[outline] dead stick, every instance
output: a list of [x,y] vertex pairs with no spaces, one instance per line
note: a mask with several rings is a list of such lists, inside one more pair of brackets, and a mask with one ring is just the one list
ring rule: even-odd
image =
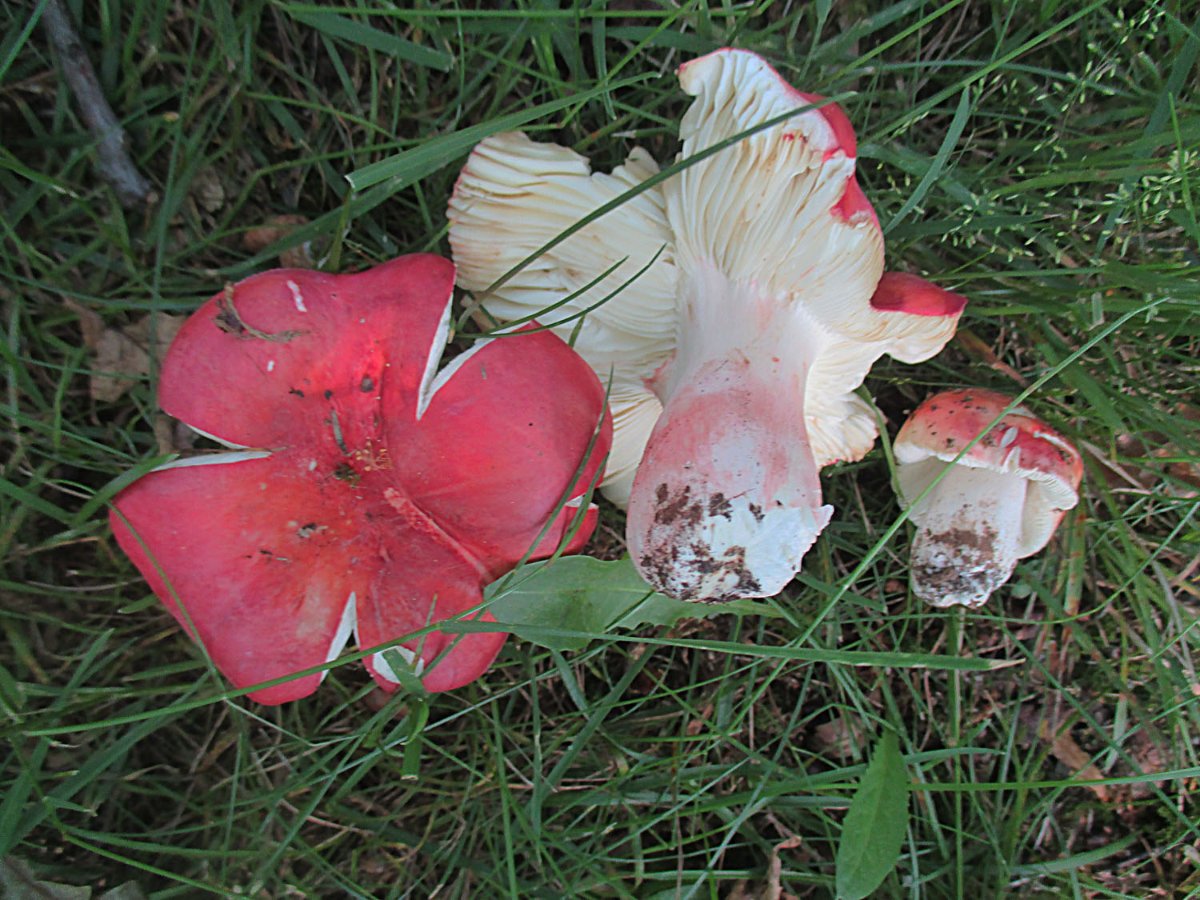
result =
[[77,102],[80,115],[97,142],[97,169],[101,177],[112,186],[122,206],[133,207],[152,200],[153,187],[135,167],[126,150],[126,134],[103,94],[93,67],[63,5],[60,0],[48,0],[43,13],[42,21],[51,44],[57,54],[69,87]]

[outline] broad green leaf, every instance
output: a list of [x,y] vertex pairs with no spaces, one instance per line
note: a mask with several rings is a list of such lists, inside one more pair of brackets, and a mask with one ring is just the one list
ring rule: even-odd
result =
[[14,857],[0,858],[0,897],[9,898],[16,900],[71,900],[88,900],[92,894],[91,887],[77,886],[39,879],[27,863]]
[[909,780],[895,733],[887,730],[881,738],[852,800],[844,823],[836,860],[836,895],[843,900],[859,900],[868,896],[879,886],[898,861],[906,831],[909,809]]
[[552,650],[582,650],[591,640],[617,628],[631,629],[644,624],[669,625],[683,618],[702,618],[726,612],[772,614],[770,606],[755,603],[701,604],[676,600],[654,591],[643,580],[628,557],[615,561],[603,561],[581,555],[525,565],[487,588],[484,595],[490,600],[489,610],[503,626],[519,636]]

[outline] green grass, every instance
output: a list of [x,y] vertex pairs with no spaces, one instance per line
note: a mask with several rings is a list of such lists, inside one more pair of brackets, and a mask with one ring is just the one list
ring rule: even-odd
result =
[[[903,851],[880,896],[1168,896],[1200,893],[1200,760],[1198,439],[1200,108],[1195,94],[1200,36],[1185,4],[918,2],[645,4],[567,9],[532,0],[498,12],[430,2],[375,15],[298,3],[82,3],[82,40],[160,198],[146,209],[123,211],[94,174],[88,139],[26,5],[5,2],[0,37],[0,628],[0,848],[49,880],[106,888],[132,880],[157,897],[214,893],[309,896],[768,896],[774,860],[780,889],[798,896],[832,896],[842,821],[878,735],[895,730],[913,788]],[[793,84],[845,100],[860,139],[860,179],[887,229],[889,266],[924,273],[970,296],[960,339],[924,366],[879,363],[867,384],[892,432],[921,397],[940,387],[973,383],[1014,393],[1035,384],[1028,404],[1085,449],[1084,499],[1045,552],[1022,563],[1011,583],[978,613],[931,611],[905,592],[908,526],[898,527],[885,450],[824,473],[825,494],[839,512],[771,617],[723,617],[601,639],[564,654],[512,639],[484,680],[448,695],[380,701],[357,662],[337,667],[314,697],[282,708],[256,707],[214,676],[115,547],[103,511],[126,471],[157,457],[153,374],[115,403],[89,399],[91,362],[68,298],[121,327],[148,311],[186,313],[229,281],[273,265],[278,250],[246,251],[242,235],[276,213],[303,213],[332,270],[354,270],[406,251],[446,251],[444,207],[460,163],[475,138],[515,124],[613,165],[636,142],[668,161],[685,102],[672,71],[690,56],[728,44],[764,52]],[[1105,783],[1086,784],[1055,731],[1064,732]],[[611,556],[623,524],[608,508],[596,545]],[[994,662],[990,670],[949,669],[935,660],[948,653]],[[893,651],[929,661],[925,667],[879,665]]]

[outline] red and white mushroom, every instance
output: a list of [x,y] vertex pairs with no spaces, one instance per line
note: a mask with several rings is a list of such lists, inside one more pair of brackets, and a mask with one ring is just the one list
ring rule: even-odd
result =
[[[902,427],[893,445],[900,497],[917,529],[911,549],[911,585],[914,593],[936,607],[963,605],[976,608],[1012,576],[1017,560],[1037,553],[1046,545],[1067,510],[1076,506],[1082,474],[1082,458],[1069,440],[1021,406],[1012,409],[994,426],[989,428],[1013,401],[1006,395],[978,388],[945,391],[925,399]],[[960,455],[981,434],[979,441]]]
[[[118,541],[171,612],[236,686],[245,687],[321,666],[339,655],[352,633],[363,650],[410,635],[397,649],[429,691],[447,690],[469,682],[487,669],[506,638],[502,633],[453,634],[426,628],[452,617],[480,618],[481,589],[526,556],[545,557],[565,541],[567,553],[579,550],[595,525],[596,511],[579,511],[580,500],[597,476],[610,439],[601,386],[592,371],[557,337],[542,330],[480,342],[438,371],[448,335],[454,266],[435,256],[414,254],[352,276],[284,269],[253,276],[209,300],[185,324],[164,359],[158,396],[163,410],[234,450],[163,465],[118,494],[110,519]],[[310,673],[250,694],[261,703],[281,703],[315,691],[323,673]],[[382,651],[364,660],[376,681],[390,690],[401,680]]]
[[952,336],[965,299],[910,275],[883,275],[883,238],[874,212],[855,179],[855,134],[840,107],[791,88],[760,56],[723,49],[686,64],[678,71],[682,88],[696,98],[681,122],[682,160],[777,117],[795,115],[736,142],[630,199],[557,244],[499,285],[501,277],[570,227],[659,171],[640,148],[610,174],[592,173],[586,159],[565,148],[533,142],[521,134],[497,135],[478,145],[465,166],[450,203],[450,239],[462,284],[497,317],[516,320],[558,303],[542,320],[575,334],[574,346],[610,384],[615,433],[608,496],[628,506],[627,541],[637,568],[655,588],[684,599],[715,600],[774,595],[790,581],[833,510],[821,501],[820,467],[866,454],[877,434],[874,411],[854,393],[875,360],[885,353],[908,363],[930,358]]

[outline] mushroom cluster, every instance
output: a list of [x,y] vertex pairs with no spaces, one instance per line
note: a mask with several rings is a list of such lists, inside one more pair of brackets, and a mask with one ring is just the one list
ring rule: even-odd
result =
[[612,174],[592,173],[587,160],[565,147],[534,142],[520,132],[492,136],[472,151],[449,203],[450,241],[462,285],[498,319],[522,319],[554,306],[544,321],[573,338],[573,345],[610,386],[615,442],[605,493],[628,510],[626,541],[640,573],[657,589],[678,598],[707,601],[775,595],[790,581],[833,510],[822,502],[818,471],[829,463],[862,458],[878,436],[874,410],[854,392],[882,354],[913,364],[935,355],[953,334],[965,299],[912,275],[885,274],[883,238],[876,216],[855,178],[856,139],[847,117],[837,105],[794,89],[754,53],[725,48],[680,67],[680,86],[695,99],[680,123],[682,169],[563,238],[563,233],[660,171],[648,154],[636,148]]
[[[169,611],[238,688],[284,679],[250,695],[272,705],[314,692],[325,671],[316,670],[339,655],[352,633],[363,650],[410,636],[395,649],[430,692],[460,687],[486,671],[506,638],[502,632],[449,633],[429,627],[449,618],[480,618],[482,587],[523,560],[580,550],[595,525],[596,508],[581,509],[611,443],[603,389],[595,375],[560,339],[545,331],[520,332],[477,344],[438,370],[448,337],[454,270],[448,260],[413,254],[351,276],[283,269],[256,275],[211,298],[186,322],[165,357],[158,392],[162,409],[231,449],[169,463],[139,479],[116,496],[110,520],[117,539]],[[392,690],[402,678],[382,651],[364,659],[377,683]]]
[[1083,462],[1076,448],[1065,437],[1004,394],[980,389],[960,389],[941,392],[926,399],[903,425],[893,445],[900,498],[917,530],[911,549],[910,580],[913,593],[937,607],[957,605],[977,607],[1010,578],[1018,560],[1038,552],[1046,545],[1065,513],[1077,504]]

